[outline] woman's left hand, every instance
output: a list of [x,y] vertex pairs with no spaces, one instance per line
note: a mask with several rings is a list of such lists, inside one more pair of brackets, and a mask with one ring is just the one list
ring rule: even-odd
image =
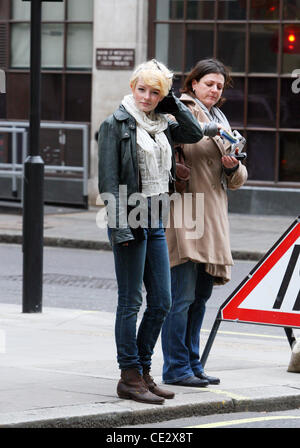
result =
[[239,163],[239,161],[233,156],[226,155],[228,156],[222,156],[222,163],[225,168],[231,169],[236,167]]

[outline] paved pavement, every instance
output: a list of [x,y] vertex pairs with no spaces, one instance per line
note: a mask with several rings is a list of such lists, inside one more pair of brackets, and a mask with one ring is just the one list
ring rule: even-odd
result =
[[[235,331],[223,331],[221,325],[206,364],[207,373],[221,377],[221,384],[202,389],[165,386],[176,393],[174,400],[168,400],[161,406],[148,405],[118,398],[116,394],[116,385],[119,375],[115,357],[114,332],[114,319],[112,313],[103,312],[52,308],[44,308],[42,313],[24,314],[18,305],[0,303],[0,362],[1,370],[0,393],[0,427],[84,427],[115,428],[127,425],[136,425],[181,417],[248,410],[272,410],[291,409],[300,406],[300,378],[298,374],[286,371],[292,354],[283,330],[273,334],[244,333],[237,338]],[[45,244],[98,249],[109,249],[105,230],[96,226],[96,217],[101,224],[100,208],[93,208],[88,211],[55,207],[45,207]],[[239,215],[230,215],[233,258],[257,260],[266,253],[297,217]],[[20,243],[22,238],[22,218],[20,213],[2,208],[0,212],[0,242]],[[162,354],[159,340],[153,360],[153,376],[157,382],[161,383]],[[201,339],[205,345],[210,330],[203,330]]]

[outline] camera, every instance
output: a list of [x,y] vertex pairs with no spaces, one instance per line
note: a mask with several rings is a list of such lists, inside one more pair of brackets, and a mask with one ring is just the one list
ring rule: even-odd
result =
[[246,152],[242,152],[242,151],[246,143],[246,139],[236,130],[233,131],[232,134],[227,131],[223,129],[220,131],[220,135],[226,139],[231,143],[231,151],[230,156],[234,156],[236,159],[241,160],[245,159],[247,156]]

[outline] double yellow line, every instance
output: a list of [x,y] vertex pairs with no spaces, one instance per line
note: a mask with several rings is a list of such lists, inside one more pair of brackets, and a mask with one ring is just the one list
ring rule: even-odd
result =
[[269,416],[261,417],[249,418],[233,420],[220,422],[209,423],[200,425],[186,427],[189,428],[219,428],[229,426],[259,422],[277,420],[283,420],[300,419],[300,416],[287,416],[279,415],[277,416]]

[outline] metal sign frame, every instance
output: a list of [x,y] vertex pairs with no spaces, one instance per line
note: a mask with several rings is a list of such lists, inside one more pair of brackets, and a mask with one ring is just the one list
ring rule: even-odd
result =
[[[300,225],[300,216],[299,216],[265,255],[255,266],[251,271],[235,289],[220,307],[218,313],[203,352],[201,359],[202,366],[204,367],[206,362],[215,338],[221,322],[226,321],[251,324],[283,327],[287,336],[290,347],[292,348],[296,340],[293,333],[293,327],[297,328],[293,325],[289,326],[283,324],[277,323],[258,322],[241,320],[237,318],[233,319],[234,318],[229,319],[224,317],[224,310],[233,299],[260,268],[271,255],[274,251],[277,248],[284,242],[286,238],[296,227]],[[274,307],[278,309],[276,306],[276,298],[274,305]],[[283,278],[282,285],[284,282]],[[243,299],[240,303],[242,303]]]

